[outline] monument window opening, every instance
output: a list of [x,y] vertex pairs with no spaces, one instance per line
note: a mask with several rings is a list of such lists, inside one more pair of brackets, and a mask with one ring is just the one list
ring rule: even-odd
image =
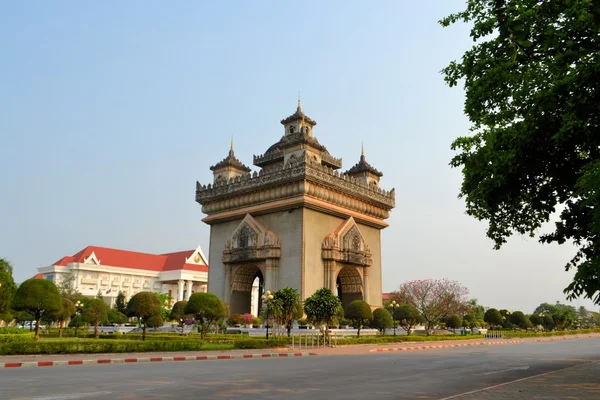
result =
[[289,129],[289,133],[294,133],[294,126],[290,126]]
[[232,286],[230,310],[231,314],[243,314],[248,313],[256,316],[260,313],[262,305],[261,298],[264,285],[264,279],[261,270],[255,265],[245,265],[237,268],[234,274]]
[[356,268],[352,266],[345,266],[340,271],[336,280],[337,295],[342,303],[344,310],[353,300],[363,300],[362,285],[362,279]]

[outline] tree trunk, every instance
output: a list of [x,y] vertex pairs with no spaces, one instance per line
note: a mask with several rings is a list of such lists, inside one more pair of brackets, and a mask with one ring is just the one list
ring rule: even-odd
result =
[[186,323],[182,323],[181,326],[181,332],[182,336],[184,334],[185,324]]
[[62,337],[62,333],[63,325],[61,321],[59,324],[59,337]]
[[143,326],[142,330],[143,328],[143,331],[142,340],[145,341],[146,335],[146,324],[144,320]]
[[361,337],[360,336],[360,332],[362,325],[363,324],[358,324],[357,333],[357,338]]
[[95,321],[94,324],[94,330],[95,338],[98,339],[99,337],[99,321]]
[[35,340],[36,342],[40,340],[39,332],[40,324],[40,320],[38,317],[35,322]]

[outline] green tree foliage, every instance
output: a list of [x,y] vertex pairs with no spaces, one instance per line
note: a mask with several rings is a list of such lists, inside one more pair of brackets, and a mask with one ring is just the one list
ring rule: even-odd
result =
[[552,315],[548,314],[544,314],[542,324],[545,330],[549,331],[553,329],[554,329],[555,325]]
[[[72,328],[76,328],[76,329],[88,326],[88,323],[84,321],[80,315],[75,315],[70,321],[68,326]],[[74,335],[77,336],[77,333]]]
[[351,321],[353,325],[357,330],[357,337],[359,337],[362,326],[367,324],[374,319],[373,314],[369,304],[362,300],[354,300],[349,304],[344,312],[344,316]]
[[127,312],[127,305],[126,298],[125,294],[121,291],[119,291],[116,299],[115,308],[119,313],[126,314]]
[[169,307],[170,302],[172,301],[172,297],[167,294],[163,293],[155,293],[158,297],[161,303],[161,316],[163,320],[164,321],[169,320],[170,316],[171,310]]
[[513,232],[535,236],[540,227],[561,207],[561,212],[553,232],[539,236],[542,243],[557,243],[574,242],[578,250],[565,269],[577,269],[573,280],[565,290],[571,299],[583,295],[600,303],[600,113],[600,23],[598,3],[591,0],[530,1],[526,0],[496,1],[468,0],[465,10],[439,21],[444,27],[460,21],[472,24],[470,37],[476,42],[463,56],[460,62],[451,62],[444,70],[445,80],[452,87],[464,80],[466,95],[465,112],[472,124],[472,135],[455,139],[451,148],[459,153],[451,161],[452,167],[462,167],[463,181],[460,194],[466,201],[467,213],[475,218],[488,221],[487,236],[493,240],[498,250]]
[[468,289],[460,284],[459,282],[446,279],[425,279],[423,280],[417,280],[404,283],[400,286],[399,295],[401,302],[413,305],[419,312],[423,318],[428,336],[435,326],[449,316],[453,314],[463,314],[467,306],[467,301]]
[[503,316],[498,310],[494,308],[490,308],[485,312],[483,320],[491,327],[493,328],[494,327],[501,326],[503,322]]
[[120,312],[115,308],[116,309],[110,309],[108,312],[107,319],[109,323],[114,324],[120,325],[125,323],[128,321],[128,317],[124,314]]
[[0,317],[0,319],[6,318],[8,321],[8,317],[12,316],[10,312],[12,300],[17,290],[17,287],[15,283],[12,275],[13,271],[13,267],[7,260],[0,258],[0,315],[6,315],[6,317]]
[[142,326],[143,333],[142,334],[142,340],[145,340],[146,336],[146,329],[147,325],[146,323],[149,318],[155,315],[162,315],[162,306],[161,301],[155,293],[149,292],[139,292],[132,297],[127,304],[126,315],[129,317],[136,317]]
[[192,314],[201,328],[201,338],[205,339],[210,325],[217,323],[219,319],[227,316],[227,308],[223,302],[215,295],[211,293],[198,292],[191,295],[184,309],[184,313],[188,314]]
[[446,325],[447,328],[452,329],[457,329],[461,327],[462,327],[462,321],[460,317],[458,315],[454,314],[447,317],[444,321]]
[[473,328],[477,326],[477,320],[483,320],[485,312],[485,307],[479,304],[478,303],[477,299],[471,299],[467,302],[464,318],[468,323],[467,326]]
[[147,319],[146,324],[149,328],[159,328],[163,326],[164,322],[164,321],[161,315],[154,315]]
[[273,293],[273,298],[272,302],[269,302],[269,306],[272,306],[272,314],[277,322],[286,328],[288,336],[290,336],[292,326],[295,320],[302,317],[303,313],[302,306],[297,289],[289,287],[285,287]]
[[510,316],[510,321],[512,324],[517,326],[522,329],[527,329],[531,324],[531,323],[524,314],[523,312],[519,311],[514,311]]
[[72,272],[68,272],[63,274],[57,275],[58,279],[57,288],[61,297],[70,300],[73,304],[83,296],[76,288],[76,276]]
[[371,322],[371,327],[376,329],[383,335],[386,329],[392,328],[393,326],[392,316],[388,310],[384,308],[378,308],[373,311],[373,319]]
[[99,325],[104,322],[108,320],[108,314],[109,308],[107,304],[101,299],[96,298],[86,302],[82,312],[82,319],[87,322],[94,326],[94,333],[96,338],[99,338]]
[[410,304],[400,304],[400,305],[395,312],[395,318],[400,321],[401,325],[403,326],[407,333],[407,335],[410,335],[413,327],[419,324],[424,322],[424,320],[417,308]]
[[543,303],[535,309],[534,314],[538,314],[551,315],[553,320],[553,328],[557,330],[561,330],[566,329],[572,326],[577,319],[578,315],[576,308],[572,306],[568,305],[561,304],[558,302],[554,305],[547,303]]
[[39,341],[39,323],[43,315],[59,311],[62,306],[62,301],[55,284],[49,280],[43,279],[32,279],[27,280],[20,285],[16,292],[12,302],[12,309],[19,311],[25,311],[33,315],[35,322],[35,339]]
[[541,325],[542,323],[542,319],[539,315],[535,314],[533,314],[529,316],[529,318],[530,322],[535,326]]
[[188,302],[186,300],[182,300],[175,303],[171,311],[170,318],[178,323],[181,329],[181,333],[184,334],[185,324],[185,320],[193,317],[193,315],[185,313],[185,308]]
[[52,313],[46,315],[51,315],[52,317],[57,323],[59,330],[59,337],[62,337],[62,330],[65,324],[65,322],[75,314],[75,307],[72,301],[67,298],[62,298],[62,305],[61,309]]
[[304,303],[304,310],[309,322],[320,327],[325,335],[329,335],[329,326],[340,313],[343,309],[340,299],[336,296],[327,288],[320,288],[313,295],[307,298]]

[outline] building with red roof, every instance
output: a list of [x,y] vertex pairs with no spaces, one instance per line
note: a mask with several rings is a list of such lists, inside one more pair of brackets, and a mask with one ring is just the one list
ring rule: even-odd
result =
[[37,277],[47,279],[59,284],[69,273],[74,276],[75,288],[86,297],[96,297],[100,292],[106,302],[112,306],[115,302],[117,296],[120,291],[128,298],[141,291],[150,291],[160,293],[169,294],[175,301],[187,299],[195,291],[207,292],[208,266],[207,260],[200,247],[196,249],[164,254],[153,254],[95,246],[89,246],[71,256],[64,256],[49,266],[39,267]]

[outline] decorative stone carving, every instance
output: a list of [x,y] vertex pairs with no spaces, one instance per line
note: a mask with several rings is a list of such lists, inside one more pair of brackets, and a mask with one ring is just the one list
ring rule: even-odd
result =
[[223,263],[236,263],[250,261],[270,259],[279,259],[281,253],[279,240],[276,234],[270,231],[256,220],[251,215],[247,214],[227,242],[223,254]]
[[362,293],[362,280],[359,273],[357,272],[355,268],[349,267],[345,267],[339,272],[338,278],[341,284],[341,290],[345,293]]
[[367,267],[372,264],[371,252],[354,219],[350,217],[339,226],[336,230],[325,237],[322,244],[322,256],[323,260],[330,260]]

